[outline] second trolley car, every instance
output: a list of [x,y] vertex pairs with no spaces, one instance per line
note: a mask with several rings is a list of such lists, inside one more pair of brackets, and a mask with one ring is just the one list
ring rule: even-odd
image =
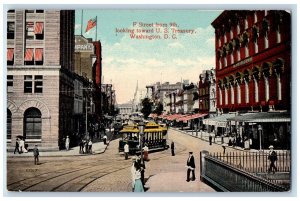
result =
[[125,126],[124,127],[119,133],[123,136],[122,137],[119,142],[119,152],[124,152],[124,146],[127,142],[129,146],[129,150],[130,154],[134,154],[140,152],[140,146],[142,146],[143,147],[146,143],[150,152],[153,151],[159,150],[163,150],[168,148],[167,142],[168,136],[167,132],[167,128],[168,127],[157,124],[154,122],[149,122],[145,124],[144,134],[141,136],[139,132],[138,126],[137,124],[133,124]]

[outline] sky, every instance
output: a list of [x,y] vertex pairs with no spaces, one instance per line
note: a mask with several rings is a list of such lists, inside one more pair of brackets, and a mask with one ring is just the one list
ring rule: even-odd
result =
[[[112,83],[116,92],[117,103],[119,104],[127,102],[133,98],[137,83],[139,89],[146,90],[146,86],[158,82],[166,82],[175,83],[184,80],[188,80],[195,83],[199,80],[199,74],[204,70],[214,68],[215,59],[214,44],[214,30],[210,23],[223,11],[219,10],[157,10],[112,10],[103,9],[101,10],[76,10],[75,31],[75,35],[81,35],[94,40],[100,40],[102,45],[102,60],[104,83],[108,84]],[[97,26],[86,32],[87,22],[97,16]],[[143,34],[143,36],[147,35],[148,39],[135,39],[127,30],[133,30],[135,35]],[[148,40],[152,36],[157,39]],[[127,32],[118,32],[123,29]],[[166,30],[168,38],[165,37]],[[148,33],[152,31],[155,33]]]

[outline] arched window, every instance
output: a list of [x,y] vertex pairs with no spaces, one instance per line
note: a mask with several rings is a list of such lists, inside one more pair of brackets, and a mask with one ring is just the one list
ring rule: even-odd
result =
[[263,72],[265,84],[265,101],[268,101],[269,99],[269,82],[270,72],[270,68],[269,64],[265,63],[263,65]]
[[11,135],[12,121],[12,114],[10,110],[8,108],[7,110],[7,139],[11,139]]
[[245,102],[248,103],[249,103],[249,71],[246,70],[244,73],[244,77],[245,89]]
[[24,137],[26,137],[26,139],[41,139],[42,121],[41,116],[41,112],[36,108],[29,108],[25,111],[24,116]]

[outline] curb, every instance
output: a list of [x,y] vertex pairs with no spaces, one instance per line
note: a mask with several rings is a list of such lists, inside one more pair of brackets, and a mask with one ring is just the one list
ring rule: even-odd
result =
[[[49,155],[41,156],[40,154],[40,157],[44,157],[42,158],[47,157],[70,157],[85,156],[89,156],[101,154],[105,152],[110,142],[111,141],[108,141],[104,149],[101,149],[100,152],[96,153],[95,152],[91,154],[86,154],[70,155]],[[6,155],[6,158],[30,158],[34,156],[32,155],[28,156],[30,155],[23,156],[25,155],[16,156],[12,155]],[[47,153],[47,152],[40,152],[43,153]],[[48,154],[49,153],[51,152],[48,152]]]

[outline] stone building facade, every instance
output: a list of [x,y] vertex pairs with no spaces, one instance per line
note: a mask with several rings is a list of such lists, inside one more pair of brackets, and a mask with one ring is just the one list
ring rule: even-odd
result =
[[72,75],[74,68],[74,35],[75,13],[73,10],[10,10],[7,14],[7,117],[7,145],[8,149],[14,147],[17,135],[24,137],[29,149],[33,148],[34,144],[38,144],[40,148],[46,150],[57,150],[63,147],[63,141],[66,136],[71,134],[73,126],[70,118],[66,118],[73,114],[73,94],[74,86]]

